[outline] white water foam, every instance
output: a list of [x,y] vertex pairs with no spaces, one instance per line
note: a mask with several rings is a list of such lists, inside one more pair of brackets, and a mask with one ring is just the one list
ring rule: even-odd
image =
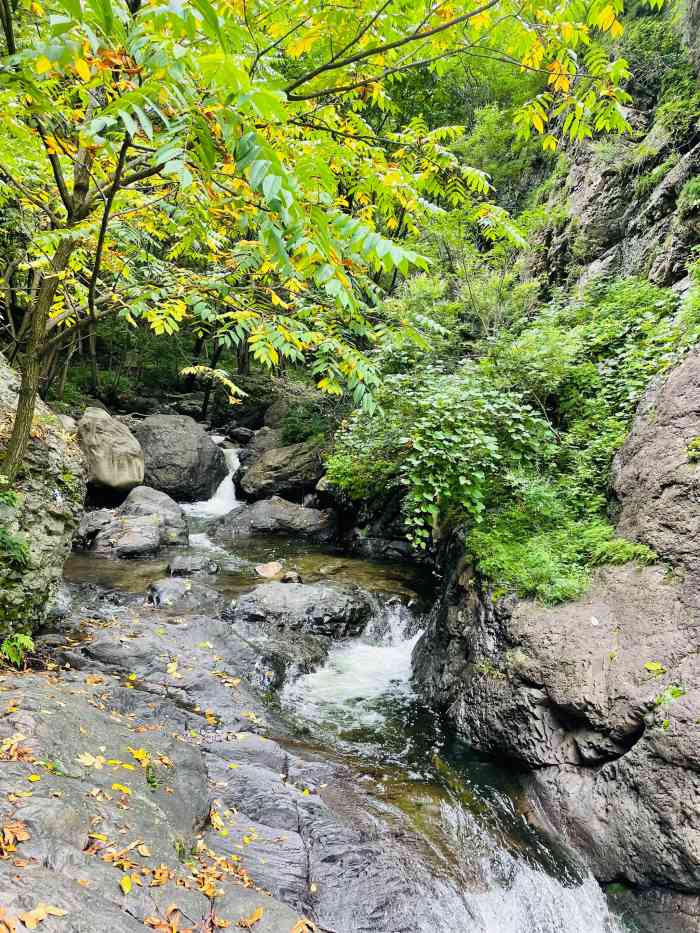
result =
[[[237,501],[233,476],[239,466],[239,449],[225,449],[224,454],[228,469],[228,474],[221,482],[210,499],[192,503],[182,503],[183,510],[192,517],[209,520],[226,514],[239,506]],[[190,539],[192,544],[195,536],[193,534]]]

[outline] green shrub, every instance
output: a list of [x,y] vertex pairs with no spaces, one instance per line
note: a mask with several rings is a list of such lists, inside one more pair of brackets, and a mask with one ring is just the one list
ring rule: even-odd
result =
[[34,643],[32,638],[28,635],[21,633],[13,633],[4,639],[0,646],[0,659],[3,659],[18,668],[21,666],[27,653],[34,649]]
[[332,420],[324,414],[312,403],[295,404],[287,412],[282,419],[281,430],[282,441],[286,444],[296,444],[314,438],[325,439],[333,428]]

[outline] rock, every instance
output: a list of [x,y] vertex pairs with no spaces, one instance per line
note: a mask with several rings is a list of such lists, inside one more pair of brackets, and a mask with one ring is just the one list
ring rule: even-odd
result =
[[282,446],[281,432],[269,427],[263,427],[255,432],[247,445],[240,455],[241,463],[251,463],[256,459],[260,457],[264,452],[270,449]]
[[72,609],[72,599],[71,592],[65,584],[61,582],[56,593],[47,610],[46,617],[46,621],[54,623],[65,619],[70,616]]
[[275,496],[234,510],[212,523],[209,527],[208,532],[212,540],[220,544],[229,545],[238,538],[259,535],[276,535],[299,536],[322,543],[331,541],[335,535],[336,529],[334,516],[331,512],[308,509]]
[[341,638],[359,635],[363,632],[375,610],[375,603],[370,595],[356,586],[270,582],[259,586],[239,598],[229,611],[228,615],[233,621],[260,626],[278,631],[299,631],[331,638]]
[[[7,554],[4,549],[0,555],[0,641],[18,625],[28,630],[41,623],[59,585],[65,560],[70,551],[71,541],[82,510],[85,494],[85,475],[83,458],[78,446],[66,433],[60,422],[40,399],[36,401],[35,420],[42,426],[30,439],[22,469],[13,485],[18,497],[14,502],[0,503],[0,523],[9,535],[28,547],[27,559]],[[20,378],[0,354],[0,422],[8,426],[14,421]],[[4,452],[4,434],[0,434],[0,461]]]
[[226,433],[230,440],[244,446],[248,444],[254,437],[255,433],[252,429],[241,426],[235,426],[227,429]]
[[283,568],[282,562],[277,561],[273,561],[265,564],[257,565],[255,568],[256,573],[260,576],[268,578],[273,578],[279,575]]
[[294,583],[299,584],[304,583],[299,573],[295,571],[286,571],[281,577],[280,582],[285,583]]
[[[695,899],[700,891],[700,866],[695,849],[700,827],[700,811],[687,803],[700,793],[700,753],[693,733],[700,711],[700,669],[697,652],[700,617],[689,604],[683,588],[668,581],[662,568],[616,567],[600,571],[588,595],[575,602],[549,609],[531,602],[495,600],[465,566],[455,563],[444,593],[414,654],[415,682],[425,696],[439,702],[460,734],[477,750],[511,759],[526,769],[525,788],[537,800],[548,829],[570,841],[585,857],[599,881],[622,881],[639,890],[659,889]],[[674,701],[672,691],[680,686],[684,693]]]
[[312,441],[267,450],[250,465],[246,466],[238,482],[239,487],[246,498],[255,500],[266,498],[273,495],[301,497],[314,489],[323,472],[318,446]]
[[78,435],[80,445],[86,460],[88,482],[110,489],[128,491],[144,482],[144,455],[140,444],[126,425],[113,418],[104,409],[91,407],[86,410],[78,424]]
[[79,548],[93,551],[97,555],[105,557],[124,558],[155,554],[162,546],[186,546],[189,542],[187,519],[181,507],[164,493],[148,487],[140,486],[133,489],[123,504],[114,510],[102,509],[85,513],[81,521],[76,537],[75,545]]
[[218,564],[206,555],[177,555],[171,559],[166,569],[171,576],[188,576],[198,574],[214,575],[219,572],[220,568]]
[[148,588],[147,597],[147,602],[157,608],[176,611],[193,610],[199,612],[216,612],[224,602],[221,595],[213,588],[199,582],[173,577],[167,577],[156,581]]
[[206,433],[204,426],[183,415],[152,415],[133,425],[133,430],[144,451],[146,484],[181,501],[199,501],[209,499],[227,473],[226,462],[222,451]]
[[78,423],[75,418],[64,414],[58,414],[56,417],[62,428],[67,434],[72,435],[77,433]]
[[694,575],[700,568],[700,511],[694,506],[700,499],[700,446],[700,349],[691,351],[683,363],[649,389],[640,404],[629,436],[615,458],[613,470],[613,487],[620,503],[618,530],[623,536],[642,541],[658,553],[661,558]]
[[270,428],[278,429],[282,427],[285,417],[292,407],[291,402],[285,398],[278,398],[266,411],[264,417],[264,424]]

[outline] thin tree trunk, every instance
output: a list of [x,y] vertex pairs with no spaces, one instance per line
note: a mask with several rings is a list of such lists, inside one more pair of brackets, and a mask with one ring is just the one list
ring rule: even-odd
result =
[[[204,397],[201,414],[202,420],[206,419],[213,385],[213,380],[210,379],[205,386]],[[221,356],[223,349],[223,345],[219,345],[213,350],[211,361],[209,365],[211,369],[215,369]]]
[[62,368],[57,388],[57,397],[59,401],[62,401],[64,397],[66,384],[71,360],[77,348],[78,341],[73,339],[68,349]]
[[49,311],[59,282],[57,274],[65,269],[71,254],[76,246],[76,240],[69,236],[59,243],[52,261],[52,274],[44,275],[32,308],[27,312],[31,314],[29,334],[23,358],[21,383],[15,419],[0,471],[11,482],[15,477],[23,461],[29,441],[43,364],[43,348]]
[[239,344],[237,350],[237,370],[239,375],[247,376],[250,372],[250,363],[249,346],[247,340],[243,339]]

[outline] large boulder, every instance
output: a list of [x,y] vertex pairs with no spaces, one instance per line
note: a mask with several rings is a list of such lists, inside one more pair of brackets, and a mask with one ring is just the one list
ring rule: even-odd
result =
[[148,487],[140,486],[131,491],[124,503],[116,509],[102,509],[87,513],[83,516],[76,537],[76,546],[94,552],[97,556],[120,558],[144,556],[157,553],[160,548],[166,546],[186,546],[189,542],[187,519],[181,507],[166,494]]
[[258,430],[251,433],[244,450],[242,450],[240,455],[241,463],[252,465],[252,462],[258,459],[265,451],[282,446],[281,432],[268,426],[264,426]]
[[692,575],[700,568],[700,417],[700,350],[696,349],[687,356],[684,362],[650,388],[641,402],[629,437],[616,456],[613,473],[613,486],[620,503],[618,530],[623,535],[643,542],[652,548],[664,559],[687,571],[692,584]]
[[323,474],[323,468],[317,444],[312,441],[295,444],[266,450],[245,469],[238,481],[243,496],[253,500],[266,498],[274,495],[299,498],[312,491]]
[[[16,627],[30,628],[41,622],[59,586],[65,560],[70,551],[71,541],[82,510],[85,494],[85,469],[80,449],[46,405],[37,399],[35,414],[36,430],[32,432],[22,468],[13,485],[15,496],[4,496],[0,503],[0,528],[6,545],[0,547],[0,640]],[[0,356],[0,463],[3,456],[5,443],[14,420],[20,376]]]
[[238,599],[228,614],[233,622],[240,622],[279,632],[303,632],[333,638],[339,638],[359,635],[363,632],[375,610],[375,603],[370,594],[355,586],[270,582],[258,586]]
[[[524,782],[547,828],[580,850],[601,882],[623,882],[637,890],[661,889],[690,911],[700,909],[700,863],[697,846],[700,835],[700,811],[694,803],[700,793],[700,753],[696,736],[700,707],[700,668],[697,655],[700,617],[687,603],[683,588],[670,582],[661,568],[626,566],[601,570],[588,594],[577,601],[551,609],[529,601],[496,600],[466,566],[456,569],[414,653],[414,677],[422,692],[445,708],[449,720],[474,749],[510,759],[527,772]],[[670,922],[664,930],[684,930]]]
[[145,459],[145,481],[147,485],[166,493],[177,500],[190,502],[209,499],[228,472],[223,452],[213,441],[201,424],[184,415],[153,415],[133,424],[133,431],[143,448]]
[[77,426],[79,442],[86,460],[88,481],[102,487],[123,491],[128,491],[144,482],[144,456],[140,444],[126,425],[113,418],[101,408],[90,407],[84,413]]
[[208,533],[212,540],[222,545],[232,545],[237,539],[258,535],[271,535],[298,536],[321,543],[328,542],[334,538],[336,533],[335,519],[332,512],[308,508],[289,502],[277,496],[242,506],[223,516],[209,526]]

